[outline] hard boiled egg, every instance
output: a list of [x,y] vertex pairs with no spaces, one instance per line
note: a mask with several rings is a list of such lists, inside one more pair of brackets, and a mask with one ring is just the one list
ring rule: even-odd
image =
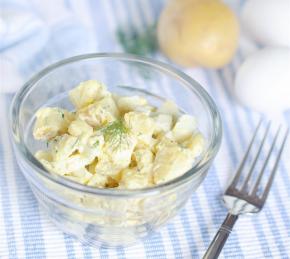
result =
[[290,0],[248,0],[242,8],[241,17],[242,26],[243,28],[251,38],[260,43],[269,46],[286,46],[290,47]]
[[244,105],[259,111],[265,112],[280,111],[290,108],[290,48],[284,47],[268,47],[254,53],[247,58],[239,68],[236,75],[234,90],[236,98]]

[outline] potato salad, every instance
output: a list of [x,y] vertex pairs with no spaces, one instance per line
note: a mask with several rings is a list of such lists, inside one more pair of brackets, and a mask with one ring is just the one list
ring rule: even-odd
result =
[[159,107],[154,107],[144,98],[140,96],[120,96],[109,92],[104,84],[94,80],[90,80],[81,83],[69,92],[69,97],[76,110],[71,111],[56,107],[47,107],[37,110],[33,134],[36,140],[45,141],[47,148],[36,152],[35,156],[46,169],[50,172],[85,185],[101,188],[140,189],[157,185],[172,180],[188,171],[204,150],[205,144],[204,136],[198,131],[196,119],[192,116],[182,113],[172,101],[166,101]]

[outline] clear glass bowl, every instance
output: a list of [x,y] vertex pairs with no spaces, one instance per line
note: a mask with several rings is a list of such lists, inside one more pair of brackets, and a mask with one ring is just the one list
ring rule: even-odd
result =
[[[124,54],[88,54],[66,59],[48,67],[40,72],[24,85],[16,94],[11,105],[10,118],[11,136],[18,163],[41,207],[52,221],[63,231],[76,237],[84,243],[92,245],[119,246],[131,244],[143,238],[159,228],[177,213],[204,179],[208,169],[220,145],[222,131],[219,113],[213,101],[204,89],[193,79],[169,65],[150,59]],[[68,91],[81,82],[89,79],[95,79],[105,83],[110,91],[125,95],[141,95],[157,106],[165,99],[170,99],[177,103],[182,111],[194,115],[197,119],[200,130],[207,140],[206,150],[190,170],[183,175],[167,183],[154,187],[137,190],[99,189],[82,185],[48,173],[33,156],[36,150],[46,147],[44,143],[33,140],[32,131],[36,111],[42,106],[56,106],[73,109],[68,99]]]

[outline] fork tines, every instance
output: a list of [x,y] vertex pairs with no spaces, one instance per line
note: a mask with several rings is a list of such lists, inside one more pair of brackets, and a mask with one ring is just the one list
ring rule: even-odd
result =
[[[248,201],[254,203],[257,207],[262,207],[267,197],[275,175],[289,132],[289,128],[288,127],[283,135],[282,132],[282,127],[280,126],[276,132],[268,150],[264,161],[260,170],[256,176],[254,176],[254,171],[257,167],[257,163],[261,157],[262,152],[265,148],[265,145],[267,138],[271,138],[270,133],[271,124],[270,122],[267,124],[263,134],[261,140],[257,140],[262,127],[262,120],[261,120],[256,128],[245,155],[238,169],[234,178],[231,183],[226,192],[227,195],[239,196],[245,200],[252,199]],[[242,171],[245,171],[245,166],[250,159],[250,154],[253,148],[257,142],[259,143],[256,154],[254,155],[248,171],[245,175],[244,180],[241,179]],[[266,169],[270,172],[263,191],[259,195],[259,188],[261,184],[261,180],[265,174]],[[270,167],[269,163],[270,159],[274,159],[272,168],[268,169]],[[257,178],[253,180],[254,184],[249,185],[249,183],[252,178]],[[282,133],[282,139],[279,144],[277,143]],[[242,180],[242,184],[241,187],[238,187],[238,183]],[[276,149],[277,147],[277,152],[272,152]]]

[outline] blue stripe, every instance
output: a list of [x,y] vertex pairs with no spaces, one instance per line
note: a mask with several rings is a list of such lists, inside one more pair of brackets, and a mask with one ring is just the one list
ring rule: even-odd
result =
[[126,259],[126,257],[125,252],[123,247],[118,247],[116,248],[115,249],[116,253],[118,258],[121,259]]
[[82,246],[83,254],[85,259],[89,259],[93,258],[92,253],[92,248],[87,245],[82,244]]
[[190,221],[188,214],[188,211],[184,208],[183,208],[180,213],[180,218],[184,231],[186,238],[190,251],[192,257],[196,257],[198,253],[199,248],[194,236],[195,236],[194,230],[192,226],[196,222],[192,222],[192,218]]
[[175,227],[174,222],[170,222],[166,227],[168,231],[171,242],[171,246],[172,245],[175,258],[182,258],[182,252],[179,239],[177,234],[176,231]]
[[205,216],[200,205],[200,202],[197,195],[195,194],[194,194],[191,199],[191,202],[194,212],[198,214],[196,215],[197,221],[197,223],[200,227],[201,225],[201,234],[203,242],[205,245],[210,239],[210,237],[207,226],[207,222],[205,220]]
[[116,248],[117,257],[120,259],[125,259],[126,257],[125,252],[123,247],[120,247]]
[[66,250],[67,254],[67,257],[70,259],[76,259],[75,250],[73,245],[74,239],[70,236],[69,235],[64,233],[63,236]]
[[[5,227],[7,246],[8,246],[9,258],[13,259],[18,257],[17,256],[17,251],[15,239],[14,228],[11,215],[12,215],[12,210],[10,204],[10,200],[9,187],[6,176],[9,172],[6,171],[5,168],[4,151],[2,147],[5,145],[2,143],[1,137],[0,139],[0,170],[1,170],[0,174],[0,178],[1,188],[0,187],[1,195],[2,211],[3,215],[3,219]],[[4,98],[3,94],[2,97],[0,95],[0,99],[1,99],[5,99]],[[6,130],[6,128],[5,128],[1,130]]]
[[93,258],[92,251],[92,247],[91,247],[88,245],[81,244],[82,249],[83,253],[85,259],[89,259]]
[[161,259],[166,258],[165,249],[164,251],[164,246],[161,235],[160,233],[153,233],[148,239],[148,237],[144,240],[144,244],[146,256],[146,258],[156,258]]
[[[20,213],[20,217],[22,225],[22,229],[24,244],[25,248],[26,258],[45,258],[45,248],[44,244],[42,227],[40,219],[39,210],[38,204],[26,181],[19,168],[13,162],[12,164],[13,170],[15,174],[16,183],[18,192],[22,194],[18,196],[19,206],[20,212],[25,211],[25,213]],[[9,107],[7,100],[9,99],[5,97],[5,107]],[[8,125],[8,122],[5,124]],[[30,223],[33,222],[33,224]]]
[[109,259],[108,250],[108,248],[101,246],[99,249],[100,254],[100,258],[105,259]]

